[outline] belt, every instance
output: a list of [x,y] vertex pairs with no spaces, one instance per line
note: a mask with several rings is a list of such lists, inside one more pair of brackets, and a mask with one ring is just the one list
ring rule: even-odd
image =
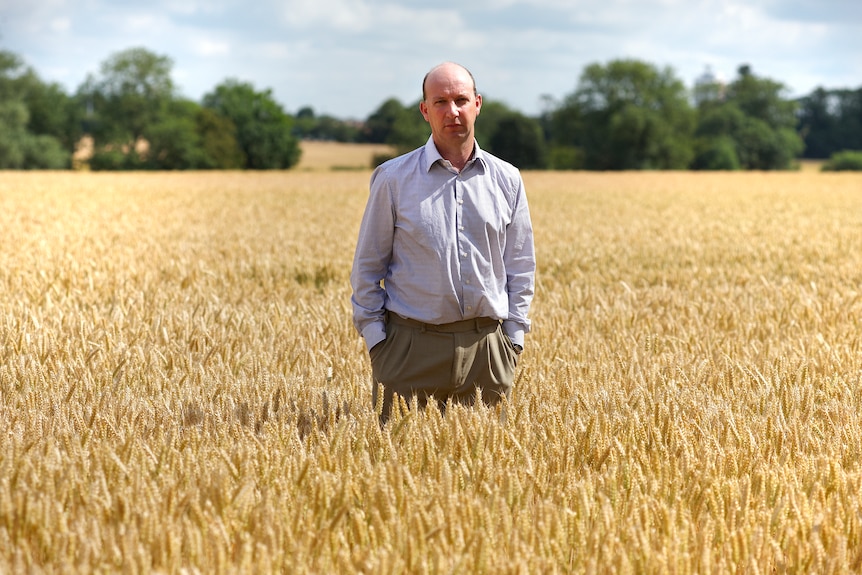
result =
[[401,316],[387,311],[386,314],[387,321],[401,325],[417,328],[426,331],[452,333],[475,331],[479,331],[484,328],[500,325],[500,320],[486,317],[482,317],[441,324],[430,324],[407,318]]

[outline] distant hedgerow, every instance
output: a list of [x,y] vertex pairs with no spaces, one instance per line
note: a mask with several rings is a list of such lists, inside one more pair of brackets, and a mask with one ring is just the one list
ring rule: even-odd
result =
[[828,161],[823,164],[822,171],[862,171],[862,151],[849,150],[845,150],[833,154]]

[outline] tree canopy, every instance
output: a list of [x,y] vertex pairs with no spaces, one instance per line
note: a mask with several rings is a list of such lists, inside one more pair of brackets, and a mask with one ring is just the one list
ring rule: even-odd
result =
[[67,146],[72,137],[69,131],[71,124],[67,115],[70,111],[65,98],[58,86],[45,84],[41,81],[32,69],[25,67],[22,60],[16,55],[6,51],[0,51],[0,169],[61,169],[70,166],[71,153],[64,148],[64,142]]
[[844,150],[853,150],[862,151],[862,87],[855,90],[845,89],[827,90],[821,87],[800,100],[799,121],[800,134],[804,139],[806,147],[805,151],[806,157],[824,159]]
[[784,85],[772,80],[755,76],[746,64],[738,69],[738,77],[729,85],[722,97],[708,98],[701,101],[696,136],[696,156],[692,165],[696,169],[739,169],[773,170],[791,168],[804,147],[803,141],[796,131],[796,103],[783,98]]
[[[789,99],[782,83],[755,75],[749,65],[739,66],[737,77],[730,83],[699,83],[690,91],[668,66],[661,69],[633,58],[585,66],[572,92],[558,101],[546,96],[543,114],[533,118],[485,97],[475,133],[482,148],[525,169],[629,170],[634,169],[793,169],[799,157],[827,158],[843,150],[862,150],[862,89],[819,89],[798,100]],[[66,94],[60,85],[45,82],[14,53],[0,50],[0,169],[67,168],[83,135],[91,136],[95,150],[89,166],[94,169],[287,169],[299,163],[301,138],[390,144],[399,154],[424,144],[430,131],[415,102],[405,105],[393,98],[387,99],[363,121],[346,121],[327,115],[318,116],[308,105],[291,116],[274,98],[272,92],[235,79],[225,79],[198,102],[180,96],[172,80],[172,59],[140,47],[111,54],[101,65],[98,74],[90,74],[73,95]]]
[[134,48],[113,55],[102,64],[100,77],[89,76],[79,92],[79,98],[85,103],[87,132],[93,136],[95,152],[90,164],[93,169],[288,169],[298,162],[300,151],[297,138],[292,134],[292,120],[272,97],[270,90],[258,91],[251,85],[231,80],[225,81],[204,97],[203,104],[178,97],[171,75],[172,61],[142,48]]
[[297,139],[292,134],[292,119],[273,98],[270,90],[256,91],[253,85],[235,80],[227,80],[216,87],[214,91],[204,96],[203,102],[205,107],[232,121],[236,128],[236,138],[240,149],[245,157],[245,169],[287,169],[298,163],[301,153]]
[[419,110],[419,102],[406,106],[394,98],[390,98],[383,102],[367,119],[362,134],[362,141],[372,143],[381,143],[391,145],[399,153],[403,153],[422,145],[427,141],[430,131]]
[[511,109],[500,103],[489,102],[484,103],[477,124],[477,138],[489,152],[523,169],[543,169],[547,167],[545,140],[541,126],[539,122]]
[[173,62],[167,57],[157,55],[143,48],[133,48],[114,54],[102,63],[100,76],[89,75],[79,93],[87,104],[89,131],[97,147],[114,144],[133,148],[143,138],[147,128],[159,121],[164,115],[175,95],[175,89],[170,75]]
[[695,119],[684,84],[674,76],[671,69],[660,70],[649,64],[635,60],[615,60],[606,65],[592,64],[585,69],[580,78],[577,88],[551,116],[552,143],[577,149],[584,165],[575,167],[599,170],[661,169],[682,169],[688,167],[691,157],[691,141]]

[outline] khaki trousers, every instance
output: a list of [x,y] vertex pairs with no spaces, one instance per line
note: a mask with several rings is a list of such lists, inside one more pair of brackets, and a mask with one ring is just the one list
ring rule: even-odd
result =
[[370,351],[373,377],[372,402],[376,408],[382,393],[381,424],[388,419],[393,403],[393,394],[404,398],[409,406],[414,395],[419,406],[425,406],[429,400],[436,400],[442,410],[449,401],[472,405],[479,389],[483,403],[491,406],[510,395],[517,363],[517,355],[509,337],[504,334],[499,321],[487,318],[481,318],[440,325],[426,324],[386,312],[387,338]]

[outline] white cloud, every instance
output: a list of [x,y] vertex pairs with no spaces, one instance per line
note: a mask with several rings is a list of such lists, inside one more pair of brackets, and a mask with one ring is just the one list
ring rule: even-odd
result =
[[61,17],[57,18],[54,18],[49,21],[49,27],[52,31],[56,33],[68,31],[71,25],[70,19],[66,17]]
[[263,42],[265,43],[254,44],[253,49],[254,53],[265,58],[272,59],[290,59],[295,53],[293,50],[291,45],[285,42]]
[[194,41],[192,50],[197,54],[204,56],[220,56],[229,54],[231,51],[229,43],[222,41],[217,41],[206,39],[199,39],[201,40]]
[[208,4],[203,2],[199,2],[195,0],[172,0],[174,1],[164,3],[162,8],[171,13],[186,15],[193,15],[203,11],[207,11]]
[[155,35],[163,34],[168,30],[173,28],[171,20],[165,17],[146,13],[133,13],[127,16],[115,16],[114,19],[121,29],[128,33],[145,32]]
[[376,10],[365,0],[318,0],[308,1],[300,0],[283,3],[282,12],[284,21],[292,27],[305,29],[319,27],[351,32],[363,31],[369,29],[374,23],[376,17],[385,10]]

